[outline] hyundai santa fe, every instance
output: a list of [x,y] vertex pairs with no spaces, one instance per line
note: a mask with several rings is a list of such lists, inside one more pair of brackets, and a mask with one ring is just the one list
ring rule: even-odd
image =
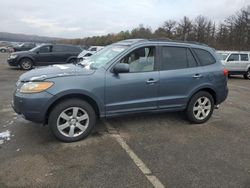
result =
[[188,120],[192,123],[205,123],[211,116],[215,107],[222,103],[226,98],[228,93],[227,82],[227,71],[222,65],[216,55],[214,50],[207,46],[190,43],[159,40],[132,39],[118,42],[108,46],[103,49],[79,64],[52,65],[47,67],[35,69],[22,74],[17,82],[12,104],[15,111],[26,119],[38,123],[48,124],[55,137],[62,141],[69,142],[76,141],[84,138],[89,135],[96,123],[96,118],[106,118],[124,115],[147,112],[185,111]]

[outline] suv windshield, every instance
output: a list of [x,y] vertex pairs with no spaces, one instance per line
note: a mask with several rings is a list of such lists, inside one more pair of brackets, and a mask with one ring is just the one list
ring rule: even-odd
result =
[[111,60],[126,49],[129,47],[127,46],[123,45],[112,45],[108,46],[94,54],[95,55],[90,56],[90,58],[80,63],[83,65],[85,65],[85,68],[90,69],[97,69],[104,66]]

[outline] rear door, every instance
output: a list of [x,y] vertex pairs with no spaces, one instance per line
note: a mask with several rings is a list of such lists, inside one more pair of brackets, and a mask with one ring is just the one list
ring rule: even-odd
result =
[[250,63],[248,54],[247,53],[243,53],[241,54],[240,55],[240,71],[244,71],[243,72],[247,71]]
[[53,45],[52,52],[52,60],[51,62],[59,64],[62,64],[66,62],[69,55],[68,56],[69,51],[67,47],[63,45]]
[[184,47],[172,46],[162,46],[161,51],[161,62],[160,79],[159,98],[159,102],[158,104],[160,109],[167,109],[184,108],[186,104],[191,91],[201,83],[203,78],[202,72],[194,56],[192,51],[188,48]]

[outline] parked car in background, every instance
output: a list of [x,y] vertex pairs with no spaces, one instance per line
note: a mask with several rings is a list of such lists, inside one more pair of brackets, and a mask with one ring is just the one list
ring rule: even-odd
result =
[[70,45],[49,44],[46,44],[39,46],[32,49],[28,51],[18,52],[11,53],[7,61],[10,66],[18,66],[25,70],[30,70],[34,66],[44,66],[54,64],[76,63],[77,59],[77,55],[81,52],[81,48],[76,46]]
[[105,47],[101,46],[92,46],[90,47],[86,50],[84,50],[79,54],[77,58],[78,60],[78,62],[88,59],[90,56],[99,51],[103,49]]
[[245,51],[222,51],[224,52],[218,51],[217,53],[221,56],[219,57],[223,57],[221,60],[222,64],[228,69],[229,73],[229,75],[243,75],[245,79],[250,79],[250,52]]
[[36,43],[30,42],[25,42],[27,43],[22,43],[22,44],[11,47],[13,48],[13,52],[23,51],[27,51],[35,47],[36,47]]
[[103,46],[92,46],[88,48],[88,51],[95,52],[96,52],[104,48]]
[[87,59],[95,53],[96,52],[85,50],[83,50],[78,56],[77,58],[78,62],[82,61]]
[[24,74],[18,80],[13,100],[13,108],[19,114],[21,114],[28,120],[49,125],[51,130],[55,137],[63,141],[68,142],[76,141],[84,138],[89,135],[95,124],[97,118],[105,118],[138,113],[152,112],[185,111],[189,121],[193,123],[205,123],[211,116],[215,107],[223,102],[227,97],[228,92],[227,83],[227,70],[222,66],[213,49],[207,46],[181,42],[170,42],[162,40],[154,40],[132,39],[118,42],[106,47],[83,62],[84,64],[79,64],[55,65],[44,68],[35,69]]
[[9,51],[8,48],[9,47],[4,46],[0,46],[0,51],[1,53],[5,53]]

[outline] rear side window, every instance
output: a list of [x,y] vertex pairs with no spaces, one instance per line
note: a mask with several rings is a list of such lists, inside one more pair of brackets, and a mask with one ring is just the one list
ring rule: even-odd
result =
[[63,46],[59,45],[55,45],[54,47],[53,45],[53,52],[63,52],[64,50]]
[[182,69],[190,67],[194,67],[197,66],[196,60],[194,58],[190,50],[186,48],[178,47],[162,47],[162,70],[169,70]]
[[228,59],[227,61],[239,61],[239,54],[231,54]]
[[242,61],[248,61],[249,59],[248,58],[248,54],[240,54],[241,60]]
[[215,63],[216,61],[214,57],[207,51],[202,49],[193,49],[199,60],[202,66],[210,65]]

